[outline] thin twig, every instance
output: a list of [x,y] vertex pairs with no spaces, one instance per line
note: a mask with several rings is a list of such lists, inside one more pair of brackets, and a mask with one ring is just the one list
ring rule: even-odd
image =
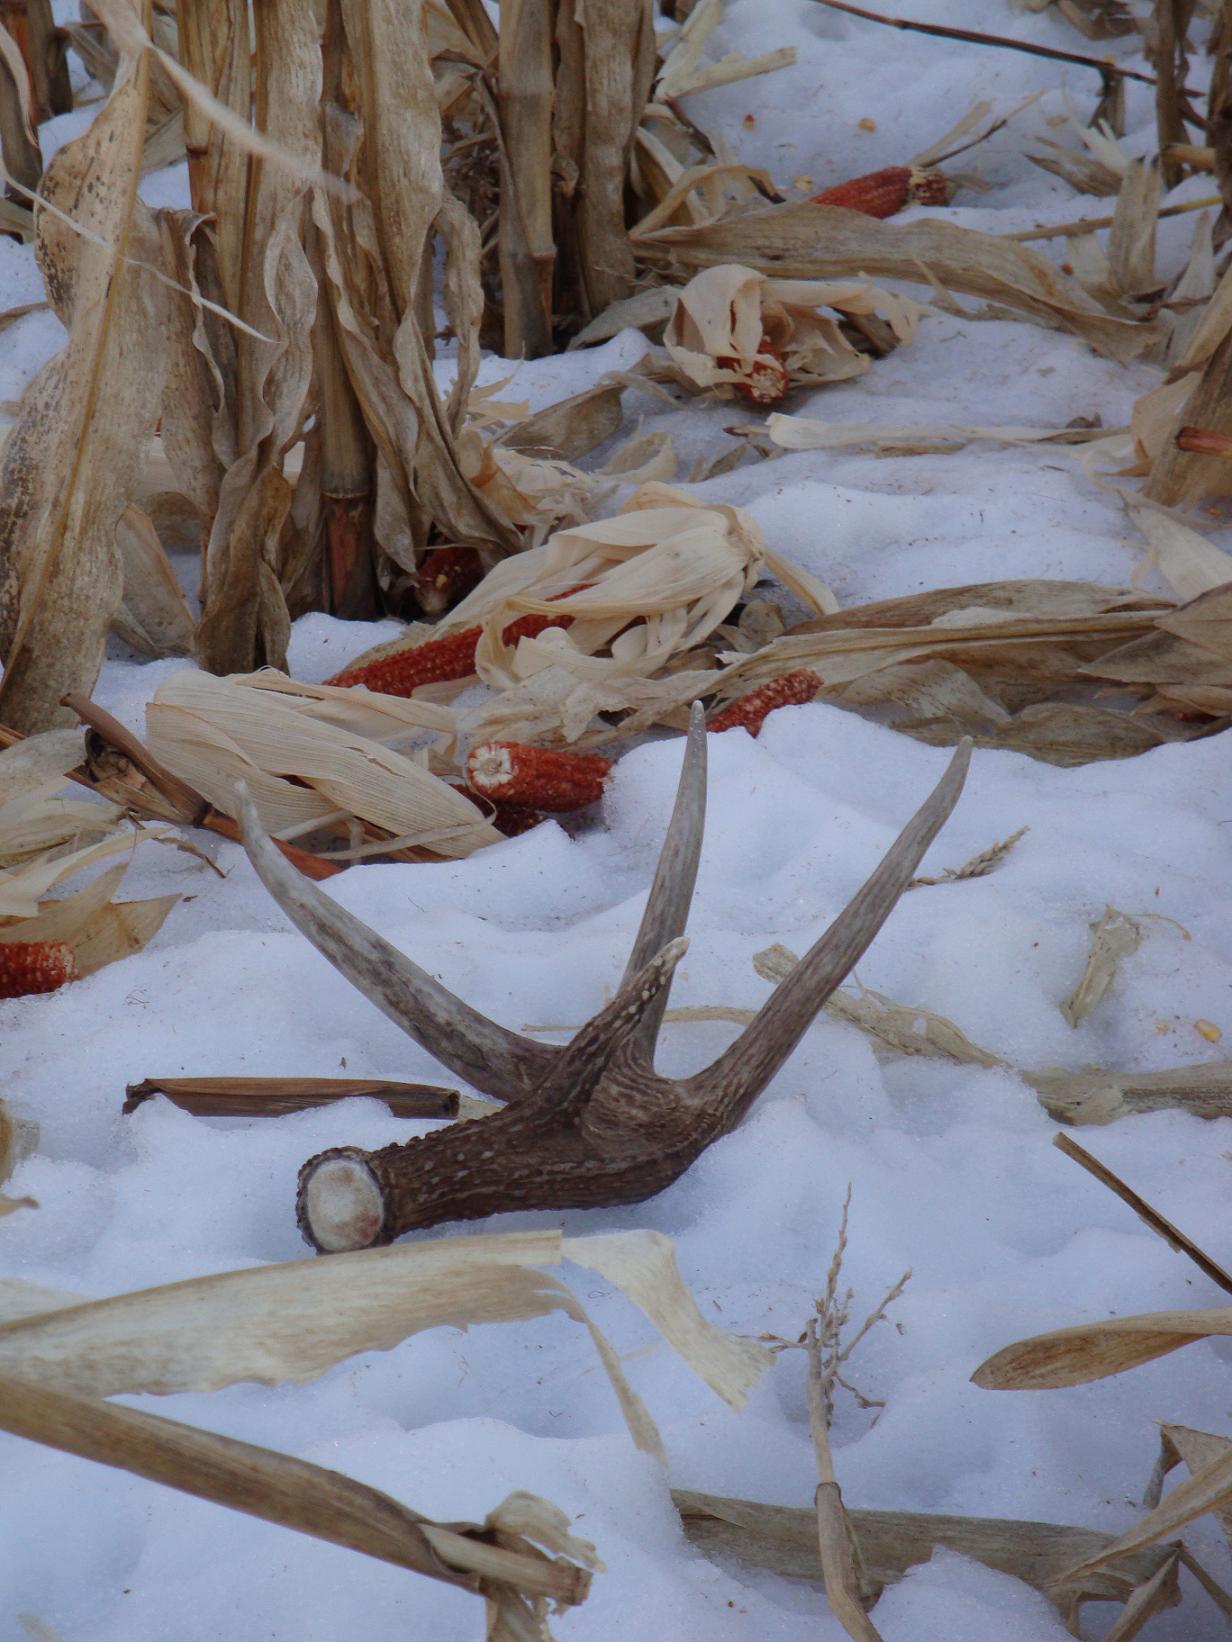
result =
[[[1114,219],[1112,215],[1095,218],[1085,218],[1054,225],[1007,233],[998,237],[1019,242],[1025,242],[1085,233],[1112,226]],[[1204,209],[1222,206],[1222,199],[1220,195],[1204,196],[1196,200],[1164,207],[1158,213],[1159,218],[1172,217]]]
[[[870,21],[900,29],[973,44],[1012,50],[1027,54],[1087,67],[1099,72],[1106,82],[1109,77],[1131,79],[1149,85],[1157,84],[1153,76],[1123,67],[1107,60],[983,32],[886,16],[842,0],[817,0],[827,7]],[[1200,96],[1201,92],[1186,87],[1185,95]]]
[[1187,1255],[1206,1276],[1226,1291],[1232,1293],[1232,1277],[1209,1256],[1095,1157],[1063,1133],[1057,1133],[1052,1143],[1066,1155],[1083,1167],[1130,1207],[1146,1225],[1164,1239],[1174,1249]]

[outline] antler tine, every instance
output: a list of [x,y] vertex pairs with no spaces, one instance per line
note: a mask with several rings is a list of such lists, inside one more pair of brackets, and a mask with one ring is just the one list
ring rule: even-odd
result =
[[500,1100],[514,1100],[540,1087],[563,1052],[561,1047],[536,1043],[497,1024],[471,1007],[305,878],[280,855],[269,838],[244,784],[238,786],[243,845],[261,881],[300,931],[366,997],[426,1050],[477,1089]]
[[594,1084],[622,1047],[633,1044],[651,1010],[661,1011],[675,971],[689,944],[687,938],[679,937],[671,941],[635,974],[623,980],[618,992],[605,1007],[583,1025],[566,1047],[554,1071],[548,1101],[560,1113],[585,1104]]
[[[644,913],[623,980],[629,983],[668,943],[683,934],[693,894],[704,827],[706,796],[707,751],[705,718],[701,703],[693,704],[674,810],[660,854]],[[647,1008],[629,1041],[630,1047],[651,1060],[670,992],[670,979]]]
[[906,887],[918,863],[951,812],[962,789],[970,759],[971,741],[963,740],[936,789],[909,822],[875,871],[790,975],[779,986],[736,1042],[707,1069],[688,1081],[691,1093],[710,1104],[717,1099],[726,1114],[728,1127],[735,1124],[788,1057],[822,1006],[863,955]]

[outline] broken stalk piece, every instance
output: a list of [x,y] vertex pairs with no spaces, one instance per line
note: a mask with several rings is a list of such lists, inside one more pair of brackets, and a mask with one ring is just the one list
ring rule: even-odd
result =
[[959,797],[969,760],[970,743],[960,746],[941,781],[862,888],[728,1050],[701,1073],[675,1080],[655,1073],[653,1055],[673,972],[687,945],[682,936],[693,891],[704,821],[706,734],[702,708],[694,706],[675,808],[625,977],[614,999],[562,1046],[537,1043],[482,1016],[287,865],[272,846],[246,793],[241,793],[244,842],[257,873],[294,924],[342,973],[418,1043],[479,1091],[508,1104],[500,1112],[375,1152],[336,1147],[309,1160],[300,1172],[297,1208],[301,1231],[318,1251],[332,1252],[385,1243],[412,1229],[528,1208],[602,1207],[643,1201],[669,1186],[716,1140],[736,1126],[794,1049],[825,1002],[869,946]]

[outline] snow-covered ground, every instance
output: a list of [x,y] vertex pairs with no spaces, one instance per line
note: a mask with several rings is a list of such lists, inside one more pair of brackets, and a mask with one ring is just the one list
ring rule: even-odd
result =
[[[635,1209],[559,1216],[570,1233],[643,1226],[669,1233],[704,1313],[732,1330],[796,1336],[823,1287],[847,1183],[853,1194],[846,1272],[859,1319],[908,1266],[907,1292],[858,1351],[851,1374],[881,1411],[841,1398],[832,1440],[849,1505],[1045,1519],[1120,1532],[1138,1515],[1162,1420],[1227,1431],[1230,1350],[1208,1342],[1089,1388],[1028,1394],[978,1391],[968,1377],[984,1356],[1016,1337],[1085,1318],[1220,1303],[1220,1293],[1048,1143],[1055,1127],[1015,1072],[877,1057],[858,1030],[823,1018],[743,1123],[662,1196]],[[283,1119],[203,1121],[155,1100],[121,1117],[124,1084],[149,1075],[299,1073],[439,1079],[439,1070],[291,931],[235,846],[217,845],[224,881],[183,853],[147,848],[122,893],[184,895],[149,949],[53,996],[0,1004],[0,1095],[41,1134],[10,1188],[40,1204],[0,1221],[0,1274],[96,1296],[305,1254],[291,1212],[298,1164],[332,1143],[375,1147],[426,1129],[365,1100]],[[668,1468],[634,1450],[585,1332],[563,1320],[422,1335],[391,1352],[350,1360],[311,1385],[134,1402],[348,1472],[439,1518],[480,1518],[512,1488],[533,1489],[565,1508],[607,1564],[588,1602],[556,1623],[560,1638],[836,1642],[843,1634],[816,1588],[705,1561],[684,1539],[667,1492],[672,1485],[805,1506],[816,1484],[801,1353],[785,1353],[739,1415],[726,1408],[593,1273],[580,1289],[665,1434]],[[906,895],[859,969],[859,979],[900,1001],[940,1011],[1015,1068],[1160,1068],[1218,1057],[1196,1020],[1232,1033],[1232,793],[1223,737],[1063,770],[1010,753],[977,752],[965,794],[922,870],[937,873],[1026,825],[1030,829],[995,875]],[[477,1638],[482,1622],[474,1600],[398,1570],[7,1436],[0,1439],[0,1636],[17,1636],[26,1611],[74,1642],[315,1642]],[[1098,77],[1037,58],[894,33],[799,0],[732,0],[710,55],[796,45],[795,67],[692,98],[690,113],[792,191],[907,159],[982,97],[1002,109],[1039,87],[1048,94],[954,169],[982,173],[989,191],[960,193],[950,219],[999,232],[1107,209],[1026,162],[1023,147],[1068,105],[1089,117]],[[1142,546],[1124,511],[1062,452],[981,446],[940,458],[796,453],[693,488],[750,510],[772,545],[828,581],[844,604],[995,577],[1067,577],[1128,584]],[[669,738],[624,757],[595,823],[571,834],[552,824],[455,864],[356,868],[330,890],[475,1005],[511,1025],[584,1020],[622,972],[673,798],[681,744]],[[949,754],[817,703],[774,714],[757,742],[739,732],[712,739],[708,828],[686,956],[672,1002],[755,1007],[768,993],[749,958],[774,941],[802,951],[845,901],[937,778]],[[1095,414],[1114,427],[1157,371],[1111,364],[1065,333],[938,315],[862,380],[798,398],[792,411],[852,422],[1061,424]],[[1163,1112],[1093,1131],[1097,1154],[1217,1258],[1225,1252],[1232,1126]],[[1068,1633],[1044,1599],[1021,1583],[946,1553],[887,1592],[873,1615],[886,1642],[1057,1642]],[[1072,1031],[1057,1007],[1081,974],[1091,926],[1109,902],[1144,921],[1145,938],[1089,1021]],[[1135,42],[1088,43],[1051,14],[914,0],[909,15],[1119,56]],[[517,390],[537,405],[562,398],[643,349],[631,334],[598,351],[525,366]],[[673,433],[683,472],[726,449],[730,404],[669,412],[649,398],[626,409]],[[57,343],[55,320],[36,312],[0,331],[0,402],[12,398]],[[321,679],[367,642],[369,633],[314,615],[296,627],[292,670]],[[140,663],[116,650],[96,693],[130,723],[177,662]],[[1196,1642],[1225,1633],[1214,1607],[1186,1575],[1184,1607],[1151,1622],[1151,1638]],[[660,1065],[681,1073],[714,1057],[732,1027],[668,1025]],[[0,309],[40,294],[31,254],[0,239]],[[1150,88],[1129,90],[1129,149],[1154,145]],[[1218,1578],[1227,1576],[1227,1550],[1208,1518],[1185,1537]],[[1194,218],[1161,226],[1161,266],[1182,264]],[[183,195],[175,168],[146,185],[158,204]],[[1088,1609],[1087,1635],[1102,1634],[1116,1610]]]

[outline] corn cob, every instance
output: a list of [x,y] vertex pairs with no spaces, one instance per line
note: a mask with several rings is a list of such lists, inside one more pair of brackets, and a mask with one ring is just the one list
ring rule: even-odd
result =
[[712,734],[743,726],[754,737],[758,735],[767,716],[779,707],[804,704],[812,700],[823,682],[820,676],[811,670],[801,669],[781,676],[733,701],[710,719],[707,728]]
[[[789,373],[781,355],[767,337],[763,335],[748,380],[735,384],[736,393],[755,404],[770,404],[782,400],[790,385]],[[716,363],[722,368],[739,369],[739,362],[735,356],[716,356]]]
[[812,203],[843,207],[879,218],[887,218],[910,204],[944,205],[948,203],[954,192],[954,186],[942,172],[935,170],[917,170],[907,166],[892,166],[857,177],[831,187],[812,197]]
[[15,941],[0,943],[0,999],[10,999],[28,995],[52,992],[78,976],[77,963],[72,948],[62,941]]
[[428,553],[419,566],[415,587],[418,603],[426,615],[439,616],[456,604],[479,583],[484,573],[478,552],[473,548],[462,546],[434,549]]
[[[477,625],[385,656],[363,667],[338,673],[326,682],[334,687],[363,686],[374,692],[407,697],[424,684],[463,679],[474,673],[477,651],[483,626]],[[504,628],[502,636],[505,644],[513,644],[523,637],[535,637],[548,628],[569,626],[574,618],[533,613],[518,618]]]
[[475,792],[498,803],[558,813],[579,809],[600,799],[605,780],[612,767],[612,761],[600,755],[565,752],[506,741],[489,741],[473,747],[467,761],[467,780]]

